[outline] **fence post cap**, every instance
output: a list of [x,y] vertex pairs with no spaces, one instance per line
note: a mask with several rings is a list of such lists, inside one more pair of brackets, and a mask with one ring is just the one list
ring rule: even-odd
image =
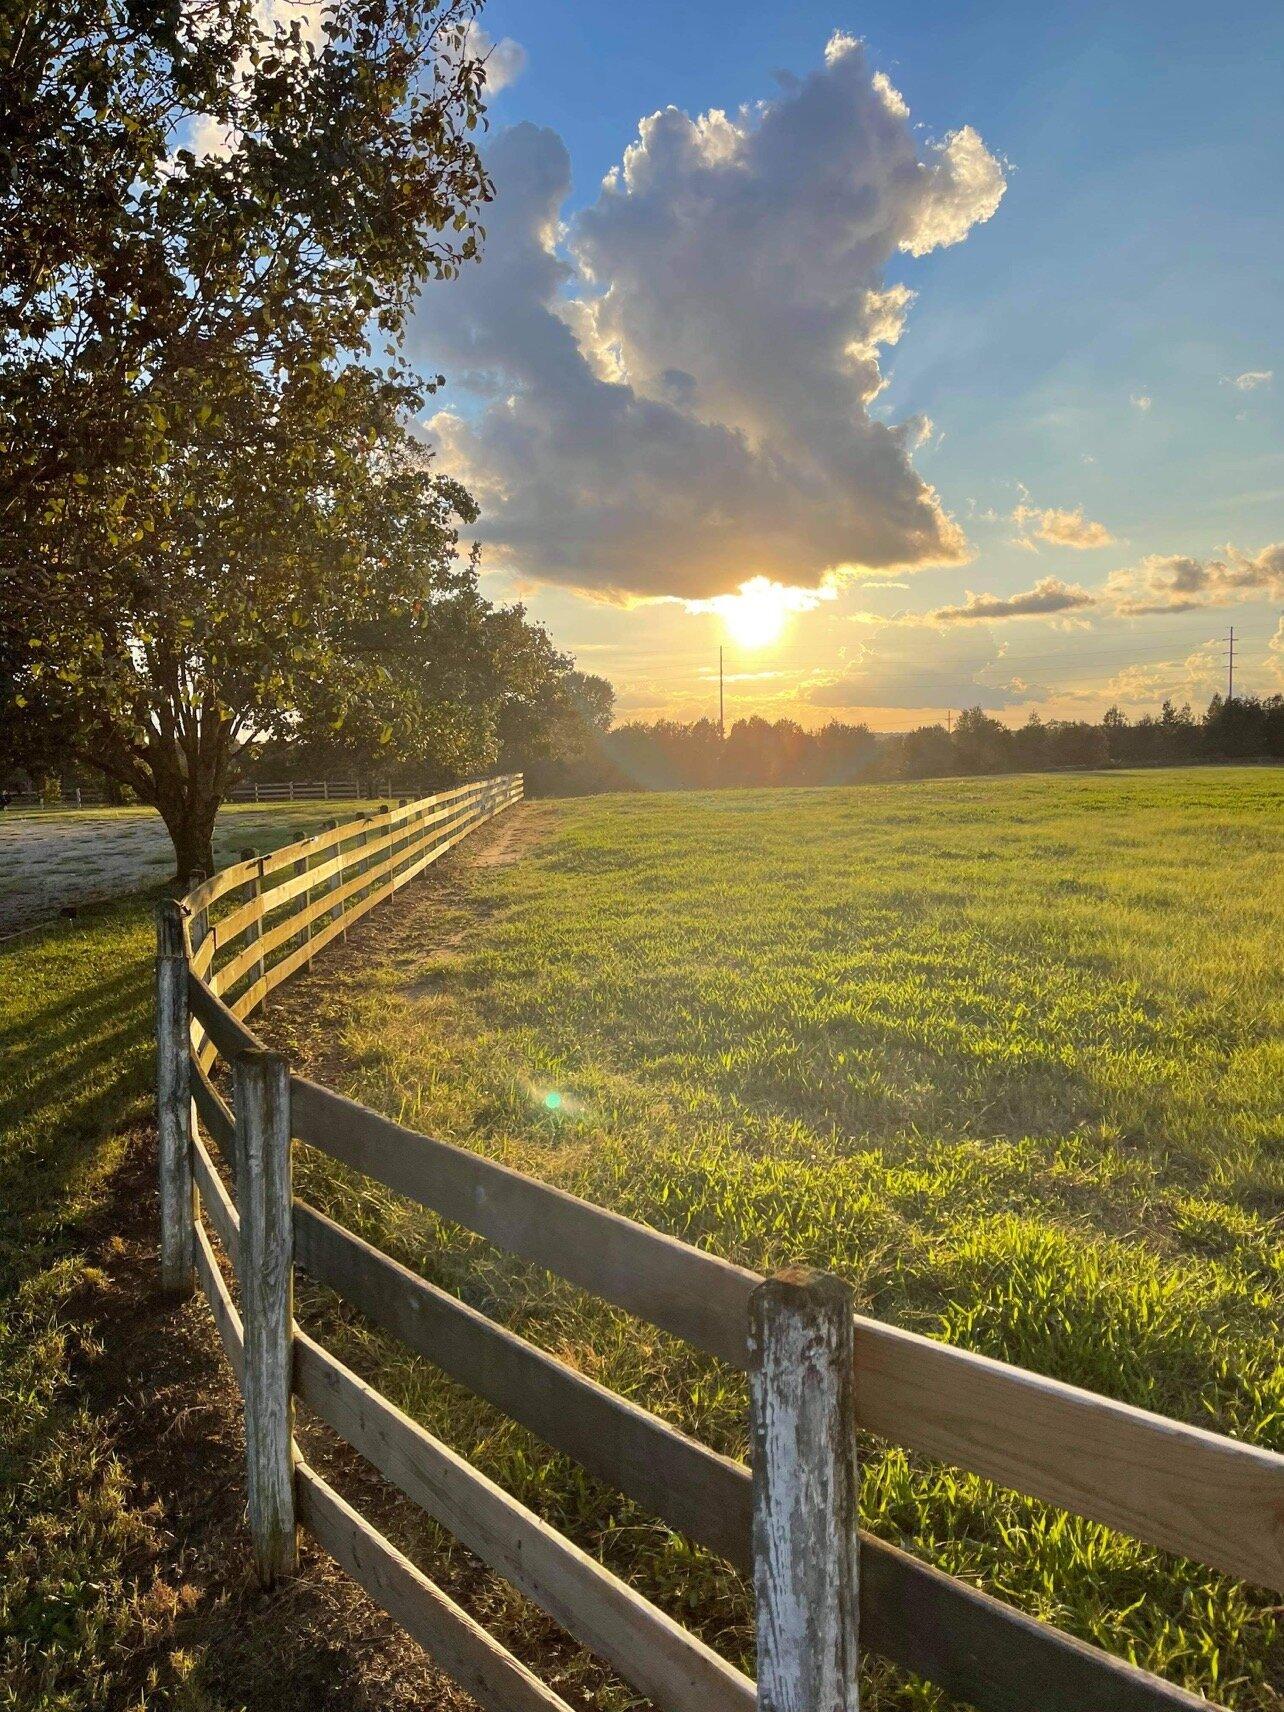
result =
[[854,1293],[850,1283],[838,1275],[800,1264],[785,1267],[770,1275],[752,1291],[751,1300],[799,1301],[803,1300],[820,1305],[847,1305],[852,1301]]
[[259,851],[256,847],[246,847],[239,851],[239,859],[243,861],[255,860],[258,859]]
[[181,900],[171,897],[164,897],[158,901],[155,912],[158,956],[185,956],[184,923],[190,913]]
[[288,1061],[285,1055],[278,1050],[266,1047],[242,1047],[234,1050],[229,1055],[232,1065],[267,1069],[278,1066],[288,1071]]

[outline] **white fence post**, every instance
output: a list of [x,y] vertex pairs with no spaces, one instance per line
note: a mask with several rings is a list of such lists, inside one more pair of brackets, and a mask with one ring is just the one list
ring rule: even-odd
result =
[[178,1298],[192,1294],[193,1287],[195,1196],[191,1159],[190,1030],[187,981],[188,970],[181,905],[171,898],[162,901],[157,910],[156,1018],[156,1070],[160,1220],[160,1261],[162,1290]]
[[293,1342],[293,1261],[290,1093],[288,1065],[279,1054],[247,1051],[233,1060],[237,1198],[240,1217],[239,1273],[244,1327],[244,1399],[249,1515],[258,1581],[267,1588],[297,1569],[297,1541],[292,1382]]
[[853,1298],[850,1286],[835,1276],[798,1267],[777,1274],[755,1289],[750,1302],[750,1373],[754,1573],[757,1608],[758,1712],[858,1712],[858,1526],[859,1488],[856,1445]]

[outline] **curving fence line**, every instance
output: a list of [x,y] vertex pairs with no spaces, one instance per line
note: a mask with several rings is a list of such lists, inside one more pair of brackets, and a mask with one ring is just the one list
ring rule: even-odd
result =
[[[292,1072],[246,1025],[272,989],[472,830],[522,799],[522,777],[513,774],[388,809],[260,858],[251,854],[159,912],[157,983],[162,1277],[176,1296],[202,1287],[244,1395],[249,1511],[256,1570],[266,1585],[294,1571],[301,1525],[489,1712],[568,1711],[564,1702],[436,1586],[301,1459],[292,1432],[296,1398],[475,1554],[665,1712],[855,1712],[859,1648],[888,1659],[985,1712],[1136,1712],[1209,1706],[1207,1701],[1045,1625],[857,1528],[857,1429],[863,1429],[1245,1580],[1284,1589],[1284,1457],[857,1315],[843,1281],[797,1269],[768,1279],[482,1157],[408,1129]],[[757,1684],[381,1396],[294,1322],[292,1285],[296,1267],[596,1476],[753,1578],[757,1604]],[[579,1373],[415,1274],[292,1194],[292,1138],[749,1374],[752,1472]],[[232,1068],[230,1106],[210,1075],[220,1058]],[[214,1235],[240,1288],[236,1296],[210,1236]]]

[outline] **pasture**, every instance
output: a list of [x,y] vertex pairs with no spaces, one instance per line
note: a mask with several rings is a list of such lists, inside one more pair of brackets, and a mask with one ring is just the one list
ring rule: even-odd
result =
[[[764,1271],[800,1259],[852,1279],[866,1312],[1177,1417],[1284,1449],[1284,1382],[1281,1372],[1284,1024],[1284,775],[1245,769],[822,790],[609,798],[527,806],[516,861],[456,865],[452,879],[372,918],[264,1024],[294,1058],[365,1103]],[[869,1527],[1046,1619],[1238,1708],[1280,1708],[1284,1669],[1275,1599],[959,1473],[869,1442],[864,1453],[863,1509]],[[741,1385],[709,1363],[319,1159],[304,1155],[302,1190],[416,1268],[731,1455],[745,1453]],[[328,1336],[340,1352],[507,1486],[747,1663],[751,1647],[747,1591],[725,1565],[687,1546],[442,1378],[331,1307]],[[940,1707],[939,1695],[874,1667],[868,1705]],[[627,1704],[584,1660],[566,1669],[606,1707]],[[508,1638],[520,1649],[528,1619],[510,1600]]]
[[[1284,775],[1261,768],[530,803],[371,916],[273,999],[260,1027],[305,1070],[391,1114],[762,1270],[801,1258],[853,1280],[866,1312],[1190,1420],[1284,1449],[1279,1333],[1283,1262]],[[204,1712],[267,1705],[462,1706],[313,1562],[289,1596],[256,1604],[246,1592],[236,1415],[202,1303],[174,1314],[150,1296],[155,1236],[149,1137],[151,896],[139,895],[0,949],[0,1268],[7,1308],[0,1334],[1,1705],[62,1712],[147,1704]],[[870,1528],[1031,1612],[1247,1712],[1281,1712],[1284,1663],[1277,1599],[957,1472],[866,1441],[863,1514]],[[686,1349],[301,1149],[299,1190],[420,1270],[606,1383],[737,1457],[745,1452],[741,1381]],[[339,1354],[513,1492],[739,1660],[751,1665],[750,1598],[739,1579],[308,1286],[301,1307]],[[436,1530],[389,1511],[386,1529],[561,1691],[606,1712],[637,1702]],[[200,1380],[157,1366],[163,1341],[140,1345],[136,1408],[148,1444],[168,1445],[202,1506],[227,1489],[216,1531],[194,1510],[186,1540],[168,1541],[162,1515],[178,1503],[86,1380],[132,1336],[141,1316],[153,1339],[204,1340]],[[317,810],[239,811],[226,849],[283,842],[329,816]],[[944,1712],[941,1696],[873,1664],[866,1706]],[[305,1417],[299,1432],[318,1468],[331,1458]]]

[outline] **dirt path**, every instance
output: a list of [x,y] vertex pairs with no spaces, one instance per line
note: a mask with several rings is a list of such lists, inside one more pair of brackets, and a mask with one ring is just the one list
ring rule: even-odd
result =
[[[391,905],[377,908],[350,930],[346,939],[273,994],[269,1011],[255,1025],[260,1035],[288,1057],[295,1069],[323,1083],[338,1083],[344,1064],[339,1042],[347,1008],[347,995],[363,969],[375,966],[404,970],[408,983],[421,982],[426,952],[439,957],[460,944],[481,913],[465,878],[472,868],[488,869],[513,863],[539,846],[548,833],[555,807],[532,801],[507,812],[464,841],[397,896]],[[469,917],[461,926],[458,912],[467,906]]]

